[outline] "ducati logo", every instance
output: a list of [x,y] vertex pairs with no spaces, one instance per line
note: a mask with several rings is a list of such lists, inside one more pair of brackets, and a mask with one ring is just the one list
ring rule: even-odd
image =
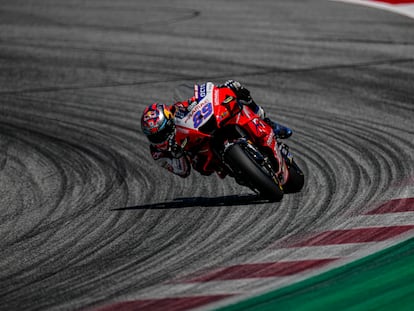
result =
[[222,104],[227,104],[231,102],[233,99],[234,101],[234,97],[230,96],[228,96],[223,100]]

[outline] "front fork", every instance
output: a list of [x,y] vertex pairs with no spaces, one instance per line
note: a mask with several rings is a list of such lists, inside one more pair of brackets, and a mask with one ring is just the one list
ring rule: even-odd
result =
[[[250,156],[254,159],[256,163],[263,167],[274,181],[275,183],[280,185],[281,183],[280,179],[275,171],[274,165],[272,165],[271,161],[267,155],[259,151],[253,143],[252,141],[245,137],[242,137],[232,142],[226,141],[224,147],[223,156],[226,151],[231,145],[235,144],[239,144],[244,150],[248,152]],[[225,163],[224,159],[222,163]]]

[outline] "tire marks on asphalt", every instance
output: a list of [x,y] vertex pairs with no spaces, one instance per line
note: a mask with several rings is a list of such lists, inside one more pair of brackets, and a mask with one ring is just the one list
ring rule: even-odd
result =
[[[114,12],[111,1],[69,3],[62,4],[38,2],[34,5],[4,4],[20,11],[34,11],[43,25],[29,24],[23,15],[14,25],[12,18],[1,24],[1,94],[0,135],[7,140],[6,161],[1,173],[2,249],[0,285],[2,306],[9,309],[73,309],[125,300],[129,309],[135,304],[150,309],[164,309],[167,302],[178,310],[225,299],[222,295],[241,298],[248,294],[290,284],[319,271],[311,268],[294,275],[184,283],[189,279],[233,266],[274,264],[270,270],[283,262],[333,260],[327,267],[353,256],[385,246],[390,242],[291,247],[302,238],[326,231],[379,225],[384,215],[365,215],[374,204],[398,197],[400,190],[389,185],[412,176],[413,142],[410,130],[412,59],[406,23],[382,16],[381,26],[370,32],[373,19],[348,6],[347,15],[322,2],[309,2],[313,10],[304,9],[301,2],[262,1],[264,5],[228,6],[223,2],[191,2],[197,9],[185,11],[190,19],[193,12],[203,12],[197,22],[170,25],[167,29],[154,23],[141,34],[133,26],[159,13],[154,6],[145,2],[117,1],[127,9]],[[238,186],[231,180],[192,176],[185,180],[168,175],[154,164],[148,153],[147,141],[139,131],[139,114],[145,105],[155,100],[170,101],[172,88],[178,83],[211,78],[221,83],[228,78],[238,79],[250,88],[258,102],[264,105],[270,117],[294,128],[295,135],[288,141],[308,177],[304,192],[287,196],[279,204],[264,204],[247,199],[249,190]],[[387,214],[386,226],[413,224],[396,216],[391,219]],[[68,25],[55,25],[46,19],[56,12]],[[82,16],[77,15],[84,5],[94,4]],[[161,20],[171,20],[169,12],[163,11]],[[89,16],[102,26],[90,27]],[[132,31],[122,28],[129,20]],[[241,193],[240,204],[233,197]],[[117,32],[109,31],[113,22]]]
[[[307,273],[316,274],[328,269],[362,257],[374,251],[394,244],[400,239],[408,238],[406,234],[414,230],[414,214],[411,209],[414,198],[392,199],[362,215],[353,217],[348,220],[345,226],[352,229],[335,229],[323,231],[309,238],[303,237],[301,241],[281,248],[263,250],[257,255],[257,259],[250,262],[236,264],[203,272],[196,276],[189,276],[172,283],[162,285],[146,292],[145,296],[154,297],[150,299],[141,299],[127,301],[96,309],[100,311],[109,310],[125,306],[134,307],[147,306],[149,310],[163,310],[167,301],[173,301],[178,305],[172,304],[174,310],[188,310],[198,306],[205,305],[229,298],[233,301],[237,296],[246,297],[251,296],[254,291],[259,292],[267,287],[264,279],[272,280],[273,287],[286,285],[299,279]],[[358,228],[365,223],[366,227]],[[224,297],[217,296],[218,293]]]

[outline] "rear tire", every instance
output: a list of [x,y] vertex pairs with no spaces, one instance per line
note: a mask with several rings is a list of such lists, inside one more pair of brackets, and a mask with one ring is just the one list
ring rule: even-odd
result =
[[238,144],[234,144],[228,148],[224,156],[226,162],[233,170],[236,179],[240,179],[253,190],[257,190],[262,198],[272,201],[280,201],[283,197],[283,190],[280,185],[275,182],[270,174],[266,169],[256,162],[254,158]]

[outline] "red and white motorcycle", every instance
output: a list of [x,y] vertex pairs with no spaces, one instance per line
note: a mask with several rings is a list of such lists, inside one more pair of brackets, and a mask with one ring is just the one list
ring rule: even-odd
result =
[[[301,170],[295,162],[286,144],[278,142],[271,127],[257,115],[247,106],[242,104],[236,99],[236,95],[230,88],[218,88],[212,82],[193,86],[192,93],[188,98],[194,96],[196,100],[185,110],[178,110],[175,115],[176,125],[176,138],[177,142],[192,160],[193,167],[202,174],[208,175],[215,171],[222,179],[227,175],[234,177],[239,184],[249,187],[263,198],[273,201],[280,201],[285,193],[297,192],[301,190],[304,184],[304,176]],[[174,98],[178,101],[186,97],[181,93],[189,87],[181,85],[181,89],[177,89],[179,98]]]

